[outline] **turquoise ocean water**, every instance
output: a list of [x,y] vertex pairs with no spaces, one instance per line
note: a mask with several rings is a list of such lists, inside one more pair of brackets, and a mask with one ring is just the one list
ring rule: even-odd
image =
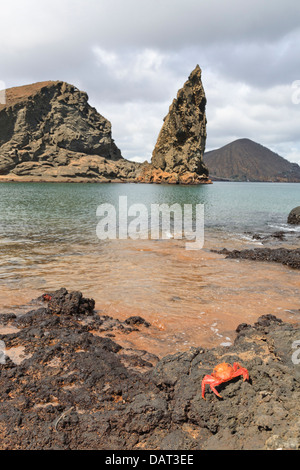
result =
[[289,226],[286,221],[289,211],[300,204],[300,184],[268,183],[233,183],[217,182],[211,185],[194,186],[127,184],[100,184],[0,183],[0,312],[16,311],[22,305],[41,294],[63,287],[82,291],[84,295],[93,297],[98,307],[109,315],[125,318],[138,313],[158,327],[143,337],[142,347],[162,353],[196,344],[217,344],[232,338],[232,331],[242,321],[253,321],[259,314],[283,312],[297,308],[300,289],[298,273],[279,265],[259,264],[249,265],[245,262],[229,262],[219,255],[212,255],[208,249],[188,253],[176,240],[153,241],[105,241],[97,239],[96,230],[99,219],[96,214],[99,204],[107,203],[118,208],[119,196],[127,196],[128,207],[141,202],[150,210],[151,204],[204,204],[205,239],[210,242],[209,248],[216,246],[232,248],[238,243],[260,245],[261,240],[253,240],[253,233],[265,236],[282,230],[293,246],[299,246],[300,227]]
[[91,242],[95,240],[95,231],[98,220],[95,213],[99,204],[108,203],[117,206],[119,196],[127,196],[129,205],[136,203],[144,203],[148,208],[152,204],[204,204],[206,229],[243,235],[247,232],[264,233],[271,233],[277,230],[291,231],[296,228],[288,226],[286,222],[289,211],[300,204],[300,184],[276,183],[242,183],[216,182],[211,185],[192,186],[117,184],[62,184],[40,183],[0,183],[0,238],[2,246],[7,242],[27,243],[32,246],[36,243]]

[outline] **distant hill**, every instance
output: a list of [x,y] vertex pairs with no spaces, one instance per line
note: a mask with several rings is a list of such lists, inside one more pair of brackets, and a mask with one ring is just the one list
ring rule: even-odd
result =
[[208,168],[211,179],[216,180],[243,181],[257,181],[280,182],[300,182],[300,167],[297,163],[292,163],[265,147],[246,138],[237,140],[224,146],[219,149],[204,153],[204,162]]

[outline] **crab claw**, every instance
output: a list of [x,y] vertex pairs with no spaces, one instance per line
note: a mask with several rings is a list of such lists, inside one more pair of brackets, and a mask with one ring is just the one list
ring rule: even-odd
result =
[[239,363],[234,363],[233,366],[233,371],[234,371],[232,375],[234,377],[238,377],[236,376],[242,375],[243,377],[243,381],[249,381],[249,374],[247,369],[243,367],[241,367]]

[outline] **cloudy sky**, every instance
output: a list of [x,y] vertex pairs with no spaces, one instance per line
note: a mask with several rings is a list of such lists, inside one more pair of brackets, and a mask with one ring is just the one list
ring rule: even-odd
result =
[[220,147],[238,138],[246,137],[264,145],[291,161],[300,163],[300,0],[78,0],[11,0],[1,3],[0,58],[0,80],[8,87],[47,80],[64,80],[87,92],[91,104],[112,123],[113,136],[124,157],[140,161],[149,160],[165,115],[178,90],[184,83],[195,66],[199,64],[202,70],[202,78],[207,98],[207,150]]

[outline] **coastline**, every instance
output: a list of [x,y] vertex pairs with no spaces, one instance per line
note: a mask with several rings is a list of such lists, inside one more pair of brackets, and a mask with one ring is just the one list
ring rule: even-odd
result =
[[[18,317],[12,314],[0,317],[10,332],[0,336],[6,343],[8,352],[21,351],[17,360],[8,356],[0,365],[1,373],[0,378],[1,410],[6,416],[1,428],[1,450],[51,450],[188,450],[192,451],[217,449],[252,450],[299,449],[300,441],[297,410],[300,402],[300,380],[297,350],[293,351],[293,346],[299,339],[300,323],[291,325],[272,315],[261,315],[253,325],[242,323],[236,327],[237,336],[232,346],[207,349],[200,346],[160,359],[144,350],[123,347],[108,336],[117,327],[125,336],[150,326],[140,317],[130,317],[124,323],[107,316],[94,315],[94,301],[83,297],[81,293],[62,289],[43,296],[36,300],[38,308]],[[225,361],[229,363],[237,362],[248,369],[250,376],[247,382],[237,379],[220,386],[221,398],[206,389],[205,401],[201,395],[201,382],[205,374],[210,374],[215,365]],[[102,336],[104,330],[108,337]]]
[[[7,250],[27,262],[13,265],[13,276],[0,292],[0,340],[4,342],[5,361],[0,362],[0,407],[5,418],[1,430],[1,449],[40,450],[52,449],[67,450],[187,450],[191,451],[221,449],[300,449],[300,440],[297,411],[300,401],[298,350],[296,346],[300,336],[299,271],[267,257],[262,261],[255,259],[243,259],[243,254],[257,250],[298,250],[298,232],[283,236],[278,231],[266,236],[253,232],[240,236],[207,230],[204,248],[191,253],[184,249],[185,240],[119,240],[100,245],[73,243],[71,251],[68,239],[58,244],[34,245],[28,251],[37,250],[33,260],[26,253],[26,247],[9,245]],[[249,371],[250,380],[245,382],[238,378],[218,387],[223,399],[217,398],[207,385],[204,401],[201,395],[201,381],[220,362],[238,362]]]
[[[243,322],[254,323],[258,315],[273,314],[289,322],[297,321],[297,315],[291,313],[297,309],[300,292],[297,271],[280,264],[248,260],[226,259],[226,254],[218,253],[218,246],[215,240],[208,240],[202,250],[191,252],[184,250],[184,241],[167,240],[159,242],[152,240],[140,240],[138,246],[134,241],[126,240],[109,242],[104,259],[101,250],[98,254],[93,250],[83,256],[78,256],[84,247],[74,245],[71,255],[62,257],[58,254],[49,262],[38,263],[29,272],[29,277],[13,284],[11,288],[3,286],[0,297],[1,313],[13,313],[20,315],[32,308],[31,299],[38,297],[46,290],[54,291],[64,285],[69,291],[79,290],[89,297],[95,298],[96,311],[123,321],[130,316],[141,316],[152,325],[141,334],[134,332],[125,336],[115,332],[115,338],[123,346],[138,349],[146,349],[160,358],[175,351],[183,351],[200,344],[206,347],[212,347],[223,344],[234,344],[236,325]],[[250,247],[248,241],[231,239],[224,244],[230,249]],[[16,280],[23,275],[23,268],[15,266]],[[225,241],[219,240],[220,249]],[[73,265],[73,270],[71,278],[69,272]],[[283,243],[275,240],[276,246]],[[183,282],[187,278],[188,283]]]
[[99,466],[127,466],[139,470],[151,465],[204,466],[205,451],[300,451],[300,129],[299,24],[300,4],[293,0],[277,0],[271,9],[261,2],[168,1],[148,3],[135,0],[45,2],[12,0],[1,5],[2,71],[0,78],[0,451],[56,451],[97,452]]
[[17,176],[13,177],[10,175],[0,175],[0,184],[3,183],[58,183],[56,184],[64,183],[99,184],[112,184],[116,183],[125,184],[136,184],[140,185],[145,184],[149,185],[153,184],[170,185],[194,186],[199,185],[214,184],[210,179],[205,180],[203,179],[195,180],[194,182],[175,181],[156,180],[152,181],[140,178],[127,179],[117,178],[119,179],[95,178],[88,178],[74,177],[70,178],[60,177],[49,177],[45,178],[37,177],[29,176],[31,177]]

